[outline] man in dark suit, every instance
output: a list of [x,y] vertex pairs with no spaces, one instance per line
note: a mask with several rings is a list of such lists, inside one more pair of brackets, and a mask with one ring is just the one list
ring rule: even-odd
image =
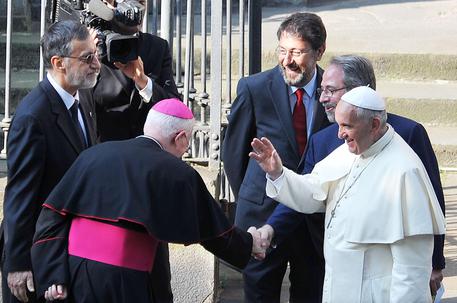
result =
[[[279,152],[285,166],[296,171],[301,171],[304,150],[308,136],[329,124],[322,107],[318,103],[318,96],[315,90],[320,86],[322,71],[317,65],[325,50],[326,30],[319,16],[309,13],[297,13],[288,17],[280,26],[277,33],[279,44],[277,49],[278,59],[278,66],[272,69],[240,80],[237,89],[237,97],[232,107],[223,147],[223,156],[224,168],[237,202],[235,224],[245,230],[252,226],[262,226],[278,203],[265,196],[266,175],[254,160],[249,159],[250,143],[254,137],[269,137]],[[245,302],[279,302],[282,282],[289,261],[290,264],[290,302],[306,302],[318,297],[319,293],[315,291],[313,266],[315,257],[302,241],[296,241],[297,236],[292,235],[283,242],[262,261],[252,259],[243,272],[245,298]],[[301,237],[309,232],[305,222],[297,232]],[[302,259],[306,255],[307,260]]]
[[43,203],[50,192],[81,152],[96,141],[93,116],[84,102],[79,102],[78,89],[94,87],[100,67],[94,39],[85,26],[73,21],[62,21],[51,25],[41,40],[44,64],[48,72],[46,78],[23,99],[17,108],[9,130],[8,141],[8,179],[4,202],[4,256],[2,269],[3,291],[3,302],[35,301],[30,251],[36,222]]
[[159,37],[146,33],[139,32],[139,58],[124,64],[117,62],[113,64],[103,60],[98,82],[92,89],[81,91],[81,97],[95,106],[98,135],[101,142],[113,140],[120,140],[133,138],[143,133],[142,129],[148,112],[152,105],[163,99],[179,96],[173,77],[172,66],[172,59],[167,41]]
[[[138,59],[129,61],[124,64],[117,62],[110,62],[105,58],[103,59],[100,73],[97,84],[92,89],[81,91],[81,97],[94,106],[96,115],[98,137],[101,142],[130,139],[143,134],[143,127],[148,112],[152,106],[160,100],[179,96],[173,76],[171,55],[168,42],[160,37],[147,33],[138,32],[139,44],[138,51],[139,55]],[[173,303],[173,298],[171,287],[171,277],[169,260],[168,244],[160,243],[157,250],[156,261],[151,277],[151,284],[154,297],[156,301]],[[117,3],[112,0],[104,0],[106,6],[114,8]],[[133,26],[129,28],[133,32],[138,30],[139,26]],[[140,0],[140,4],[144,5],[146,1]]]
[[[122,30],[132,33],[136,33],[138,37],[138,58],[125,63],[117,62],[109,62],[107,57],[102,58],[102,66],[97,84],[92,89],[81,92],[81,96],[95,106],[98,136],[101,142],[113,140],[121,140],[133,138],[143,133],[143,126],[149,109],[160,100],[179,96],[173,76],[171,54],[167,41],[152,34],[139,32],[140,26],[124,26]],[[103,2],[110,8],[114,9],[117,4],[114,0],[104,0]],[[145,5],[146,0],[138,0],[140,4]]]
[[[372,65],[367,58],[353,55],[333,57],[323,76],[320,90],[321,92],[320,101],[325,109],[330,122],[335,122],[335,107],[343,94],[355,87],[368,85],[372,88],[376,89],[376,80]],[[424,164],[443,212],[445,211],[444,199],[437,161],[426,131],[422,125],[410,119],[389,113],[387,121],[394,129],[410,146],[416,153]],[[336,123],[312,135],[306,154],[304,173],[311,173],[316,163],[323,159],[345,141],[338,138],[338,126]],[[265,226],[261,228],[270,238],[274,235],[275,241],[280,242],[287,238],[306,216],[281,204],[275,210]],[[434,239],[433,269],[430,281],[431,294],[435,294],[443,278],[442,270],[445,266],[445,261],[443,253],[444,241],[444,235],[436,235]],[[315,215],[313,241],[316,251],[320,251],[323,262],[324,215]],[[324,265],[321,261],[321,271],[324,272]]]

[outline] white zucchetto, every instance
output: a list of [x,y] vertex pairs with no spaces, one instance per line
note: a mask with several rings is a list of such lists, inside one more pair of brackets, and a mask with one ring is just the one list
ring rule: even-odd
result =
[[385,102],[383,98],[373,89],[367,86],[361,86],[355,88],[344,94],[340,99],[344,101],[355,106],[371,110],[381,111],[386,109]]

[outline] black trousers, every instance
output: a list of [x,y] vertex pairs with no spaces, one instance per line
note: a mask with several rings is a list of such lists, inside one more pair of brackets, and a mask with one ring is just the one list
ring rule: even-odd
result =
[[290,284],[290,297],[289,302],[294,303],[298,302],[303,303],[322,303],[322,298],[323,282],[325,271],[325,265],[322,253],[322,248],[316,250],[305,220],[289,237],[279,244],[267,256],[264,261],[259,261],[252,258],[243,272],[245,301],[251,303],[279,303],[282,284],[288,263],[290,266],[290,272],[289,276]]

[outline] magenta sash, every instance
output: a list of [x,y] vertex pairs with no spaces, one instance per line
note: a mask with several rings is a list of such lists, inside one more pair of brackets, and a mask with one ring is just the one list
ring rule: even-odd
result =
[[155,238],[148,234],[93,220],[80,217],[75,217],[72,221],[69,234],[68,245],[68,251],[70,255],[88,259],[112,265],[142,271],[151,271],[153,265],[158,242]]

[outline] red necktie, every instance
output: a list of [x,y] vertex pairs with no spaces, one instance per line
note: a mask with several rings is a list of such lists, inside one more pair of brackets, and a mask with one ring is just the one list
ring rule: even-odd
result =
[[294,126],[296,140],[299,148],[299,153],[301,157],[305,149],[307,141],[307,130],[306,115],[306,111],[305,107],[303,103],[303,97],[304,91],[302,88],[298,88],[295,93],[297,97],[297,101],[294,108],[293,115],[293,128]]

